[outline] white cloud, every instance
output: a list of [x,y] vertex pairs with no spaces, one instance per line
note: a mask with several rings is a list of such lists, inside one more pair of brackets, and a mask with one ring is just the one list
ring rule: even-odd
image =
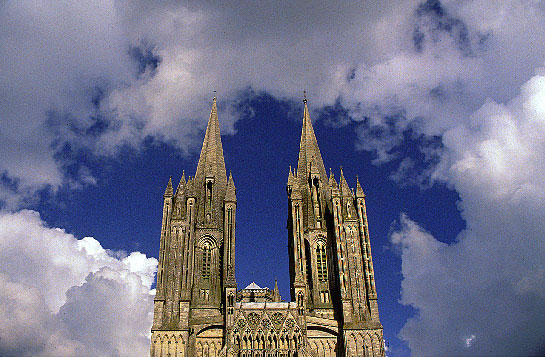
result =
[[[368,130],[359,129],[360,147],[378,152],[380,161],[393,158],[388,152],[401,141],[400,132],[409,127],[425,135],[440,135],[480,107],[487,98],[501,102],[509,99],[543,62],[545,35],[544,6],[538,2],[479,1],[471,2],[447,1],[441,4],[430,0],[424,5],[415,0],[352,3],[336,2],[269,2],[235,3],[134,1],[129,3],[104,0],[92,6],[71,2],[41,2],[7,1],[0,8],[0,22],[8,24],[0,32],[0,48],[5,55],[2,59],[0,126],[0,171],[12,184],[2,186],[0,199],[13,207],[21,206],[36,190],[46,187],[56,188],[68,181],[61,159],[55,155],[65,143],[90,149],[96,154],[113,154],[118,146],[126,144],[138,147],[146,135],[175,144],[184,152],[193,151],[198,146],[213,90],[217,90],[222,110],[224,132],[231,132],[238,115],[230,106],[247,87],[283,99],[300,99],[303,88],[308,91],[313,109],[339,101],[358,122],[367,117],[375,129],[386,126],[385,116],[396,116],[389,134],[377,141]],[[139,48],[145,55],[158,61],[145,66],[130,55],[132,48]],[[93,179],[84,168],[75,180],[92,185]],[[106,124],[103,130],[94,130],[98,118]]]
[[[223,133],[231,131],[238,114],[230,106],[240,93],[248,88],[269,93],[279,98],[300,98],[305,87],[312,95],[315,107],[335,101],[350,69],[363,61],[375,61],[377,57],[385,58],[391,47],[382,43],[384,36],[394,37],[385,18],[397,10],[411,6],[394,1],[373,4],[315,3],[312,7],[305,3],[281,2],[236,3],[168,2],[157,3],[145,1],[123,2],[104,0],[90,5],[68,1],[7,1],[0,6],[0,21],[5,25],[0,32],[0,68],[3,74],[0,78],[0,173],[3,177],[0,199],[11,208],[25,206],[37,190],[46,188],[55,189],[66,183],[78,186],[68,178],[58,151],[66,147],[84,147],[96,154],[113,154],[118,146],[126,144],[138,147],[145,137],[149,136],[176,144],[183,152],[194,151],[200,139],[213,90],[217,90],[221,105],[226,105],[222,115]],[[151,65],[138,69],[141,64],[129,54],[135,46],[160,62],[157,68]],[[81,176],[74,180],[93,184],[93,178],[83,169]]]
[[443,138],[445,149],[439,168],[436,172],[437,177],[453,185],[460,195],[459,205],[468,226],[452,245],[443,244],[405,216],[401,217],[401,229],[391,235],[392,242],[401,247],[403,283],[401,303],[417,308],[417,316],[409,319],[399,335],[408,341],[412,352],[417,355],[500,355],[531,355],[544,353],[545,297],[545,242],[542,237],[545,230],[545,156],[545,113],[543,102],[545,95],[545,76],[537,75],[522,86],[521,94],[506,104],[488,102],[472,115],[470,122],[461,124],[446,132]]
[[0,216],[0,287],[0,355],[36,356],[65,355],[92,356],[115,355],[126,356],[147,354],[149,347],[149,335],[152,317],[153,297],[151,288],[158,261],[136,251],[123,258],[118,258],[109,253],[93,238],[87,237],[80,240],[58,228],[47,228],[35,211],[20,211],[15,213],[3,212]]
[[[64,173],[54,156],[57,144],[61,144],[70,139],[70,127],[85,130],[93,124],[92,115],[96,115],[96,109],[92,102],[97,87],[117,86],[128,81],[135,65],[131,63],[128,53],[129,45],[119,24],[113,1],[102,1],[91,5],[82,2],[60,1],[7,1],[0,4],[0,21],[3,25],[0,31],[0,73],[0,163],[0,172],[10,179],[16,186],[0,191],[0,201],[6,201],[12,207],[20,205],[37,190],[46,187],[56,188],[64,182]],[[52,118],[59,122],[55,130],[51,130]]]
[[467,348],[471,347],[474,342],[476,338],[476,337],[473,333],[472,335],[466,338],[465,341],[465,345]]

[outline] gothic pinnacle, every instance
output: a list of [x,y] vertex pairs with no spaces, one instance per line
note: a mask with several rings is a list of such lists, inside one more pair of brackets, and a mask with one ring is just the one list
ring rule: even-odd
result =
[[164,197],[172,197],[173,193],[172,178],[172,176],[170,176],[166,189],[164,195]]
[[364,198],[365,196],[365,194],[360,184],[358,176],[356,176],[356,190],[355,194],[357,198]]
[[233,178],[231,172],[230,173],[225,196],[224,201],[236,202],[236,187],[235,187]]
[[334,177],[334,175],[330,167],[330,171],[329,184],[332,189],[336,189],[338,188],[337,183]]
[[340,170],[340,181],[339,183],[342,197],[343,196],[352,196],[352,192],[349,187],[347,182],[344,176],[343,170],[341,165]]
[[273,292],[273,298],[274,302],[279,302],[281,301],[281,297],[279,291],[276,277],[275,280],[275,284]]
[[291,166],[290,164],[289,171],[287,184],[288,188],[294,187],[293,186],[295,179],[294,175],[293,175]]
[[175,195],[176,196],[181,195],[184,189],[186,184],[185,175],[185,171],[183,171],[182,176],[176,190]]

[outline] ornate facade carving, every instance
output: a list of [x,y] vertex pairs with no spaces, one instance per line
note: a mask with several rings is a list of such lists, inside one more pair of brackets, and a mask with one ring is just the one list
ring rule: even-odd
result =
[[238,292],[235,277],[235,245],[236,191],[232,175],[227,178],[219,129],[215,97],[195,176],[186,179],[184,174],[175,192],[170,179],[165,190],[153,325],[150,352],[153,357],[184,356],[384,356],[382,329],[379,318],[364,193],[357,179],[355,190],[351,190],[341,169],[339,184],[332,175],[327,176],[312,125],[305,98],[298,166],[296,170],[289,169],[287,188],[288,196],[288,244],[290,263],[290,283],[291,302],[282,302],[276,284],[274,291],[252,284]]

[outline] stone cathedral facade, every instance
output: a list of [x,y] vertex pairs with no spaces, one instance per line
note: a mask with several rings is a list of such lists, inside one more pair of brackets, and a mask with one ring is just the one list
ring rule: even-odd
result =
[[195,176],[187,179],[183,176],[175,191],[170,179],[165,192],[151,342],[151,357],[196,356],[384,356],[383,332],[379,317],[364,193],[357,178],[355,190],[350,189],[341,169],[338,183],[331,172],[327,177],[305,99],[298,165],[295,171],[289,168],[287,185],[288,203],[288,244],[290,267],[291,301],[282,301],[276,285],[274,291],[252,284],[238,291],[235,276],[235,237],[237,198],[232,174],[227,177],[220,134],[215,97],[213,104]]

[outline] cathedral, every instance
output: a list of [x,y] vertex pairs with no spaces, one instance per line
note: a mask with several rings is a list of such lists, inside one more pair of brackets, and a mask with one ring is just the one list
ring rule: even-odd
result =
[[259,287],[255,282],[238,291],[235,276],[235,236],[237,200],[233,175],[227,177],[219,126],[216,102],[214,98],[195,177],[182,177],[175,191],[170,179],[165,190],[150,352],[152,357],[183,356],[261,356],[384,356],[383,330],[379,317],[364,193],[357,177],[355,189],[350,188],[341,170],[338,182],[332,173],[327,175],[312,125],[306,98],[304,102],[299,157],[296,171],[289,168],[287,184],[288,214],[288,249],[290,269],[290,301],[283,301],[275,284],[274,290]]

